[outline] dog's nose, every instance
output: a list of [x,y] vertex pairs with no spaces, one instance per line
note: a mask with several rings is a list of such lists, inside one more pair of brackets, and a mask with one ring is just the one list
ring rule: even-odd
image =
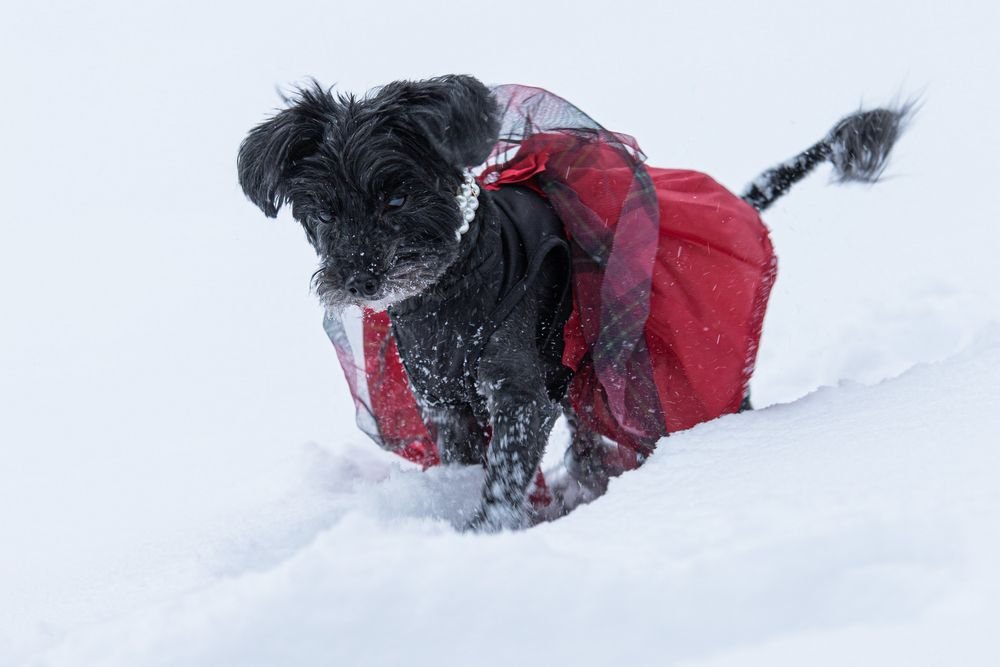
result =
[[352,296],[364,298],[372,298],[377,294],[379,287],[379,281],[376,276],[366,271],[361,271],[348,278],[344,286]]

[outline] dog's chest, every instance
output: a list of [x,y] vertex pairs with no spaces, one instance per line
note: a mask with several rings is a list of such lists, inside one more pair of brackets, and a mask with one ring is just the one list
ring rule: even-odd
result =
[[540,197],[521,188],[509,188],[493,194],[480,227],[474,252],[463,266],[457,269],[449,286],[440,294],[427,298],[419,297],[412,302],[390,311],[397,346],[414,392],[423,403],[431,405],[454,404],[478,405],[482,400],[476,388],[479,361],[484,348],[497,329],[502,326],[518,303],[527,298],[536,299],[538,320],[532,328],[538,339],[533,341],[543,355],[548,353],[558,360],[561,356],[561,328],[568,314],[569,263],[566,245],[560,234],[561,224],[550,208]]
[[475,385],[479,359],[482,349],[492,332],[486,323],[488,315],[481,303],[443,303],[440,309],[421,318],[411,317],[393,317],[393,330],[401,358],[407,371],[412,388],[422,403],[429,405],[454,404],[474,404],[480,399]]

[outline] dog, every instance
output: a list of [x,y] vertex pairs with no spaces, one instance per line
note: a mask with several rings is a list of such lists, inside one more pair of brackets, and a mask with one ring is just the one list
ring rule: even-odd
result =
[[[489,191],[472,179],[467,169],[483,163],[497,144],[502,114],[490,89],[471,76],[449,75],[421,81],[395,81],[365,96],[335,94],[315,83],[287,100],[287,107],[251,130],[240,146],[237,167],[243,193],[270,218],[286,203],[321,261],[311,283],[328,312],[354,306],[389,312],[394,340],[425,422],[444,463],[485,465],[485,478],[478,507],[464,527],[482,532],[530,526],[534,515],[527,495],[558,414],[565,412],[573,436],[565,461],[571,478],[592,497],[600,494],[617,470],[602,457],[603,437],[576,416],[565,396],[573,371],[562,364],[564,326],[570,314],[572,261],[562,223],[548,200],[529,188],[513,186]],[[845,118],[822,140],[788,162],[768,170],[752,182],[741,198],[761,212],[821,163],[832,162],[839,180],[875,182],[883,171],[889,152],[909,118],[911,105],[859,113]],[[544,261],[530,263],[524,253],[504,246],[514,227],[524,243],[545,248]]]

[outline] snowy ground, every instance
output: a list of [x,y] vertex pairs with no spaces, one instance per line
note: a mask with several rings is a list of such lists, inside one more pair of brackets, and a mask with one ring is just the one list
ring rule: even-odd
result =
[[406,471],[362,451],[311,454],[312,492],[325,500],[325,528],[285,558],[231,577],[221,577],[197,590],[80,633],[33,664],[181,665],[400,664],[424,663],[499,665],[559,656],[579,665],[764,664],[808,655],[813,664],[917,664],[987,664],[1000,656],[993,642],[1000,580],[995,571],[1000,535],[996,482],[1000,414],[995,409],[995,381],[1000,362],[1000,331],[946,364],[920,367],[877,387],[847,386],[825,389],[793,404],[722,419],[680,435],[642,470],[615,482],[607,497],[561,520],[517,535],[461,536],[440,520],[475,498],[477,473],[464,470]]
[[[991,4],[844,3],[805,6],[787,1],[762,10],[713,4],[658,10],[626,2],[613,17],[604,3],[358,6],[150,3],[47,4],[6,10],[0,25],[0,67],[7,92],[0,113],[0,194],[5,202],[0,270],[0,665],[480,665],[555,662],[577,665],[999,664],[1000,530],[1000,300],[995,296],[1000,239],[996,178],[1000,10]],[[654,164],[704,169],[735,190],[764,167],[807,146],[845,111],[901,93],[923,92],[924,106],[896,156],[887,181],[872,189],[827,187],[822,174],[801,185],[768,215],[781,265],[754,384],[758,412],[728,417],[670,438],[644,468],[614,482],[607,496],[559,521],[515,535],[456,535],[448,520],[476,501],[476,471],[416,471],[379,452],[357,432],[341,376],[306,287],[313,257],[288,217],[268,222],[242,198],[235,181],[235,150],[244,132],[278,103],[273,86],[309,76],[350,89],[453,71],[545,86],[571,99],[609,127],[636,134]],[[503,10],[524,23],[485,40],[474,30]]]

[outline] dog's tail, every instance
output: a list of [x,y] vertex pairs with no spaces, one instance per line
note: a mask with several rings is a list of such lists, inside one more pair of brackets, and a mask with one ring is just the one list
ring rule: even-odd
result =
[[891,149],[906,127],[916,108],[916,102],[912,100],[893,108],[882,108],[854,113],[839,121],[825,138],[793,158],[761,173],[745,190],[741,198],[759,211],[763,211],[821,163],[828,161],[835,167],[834,180],[839,183],[848,182],[874,183],[878,181],[886,167]]

